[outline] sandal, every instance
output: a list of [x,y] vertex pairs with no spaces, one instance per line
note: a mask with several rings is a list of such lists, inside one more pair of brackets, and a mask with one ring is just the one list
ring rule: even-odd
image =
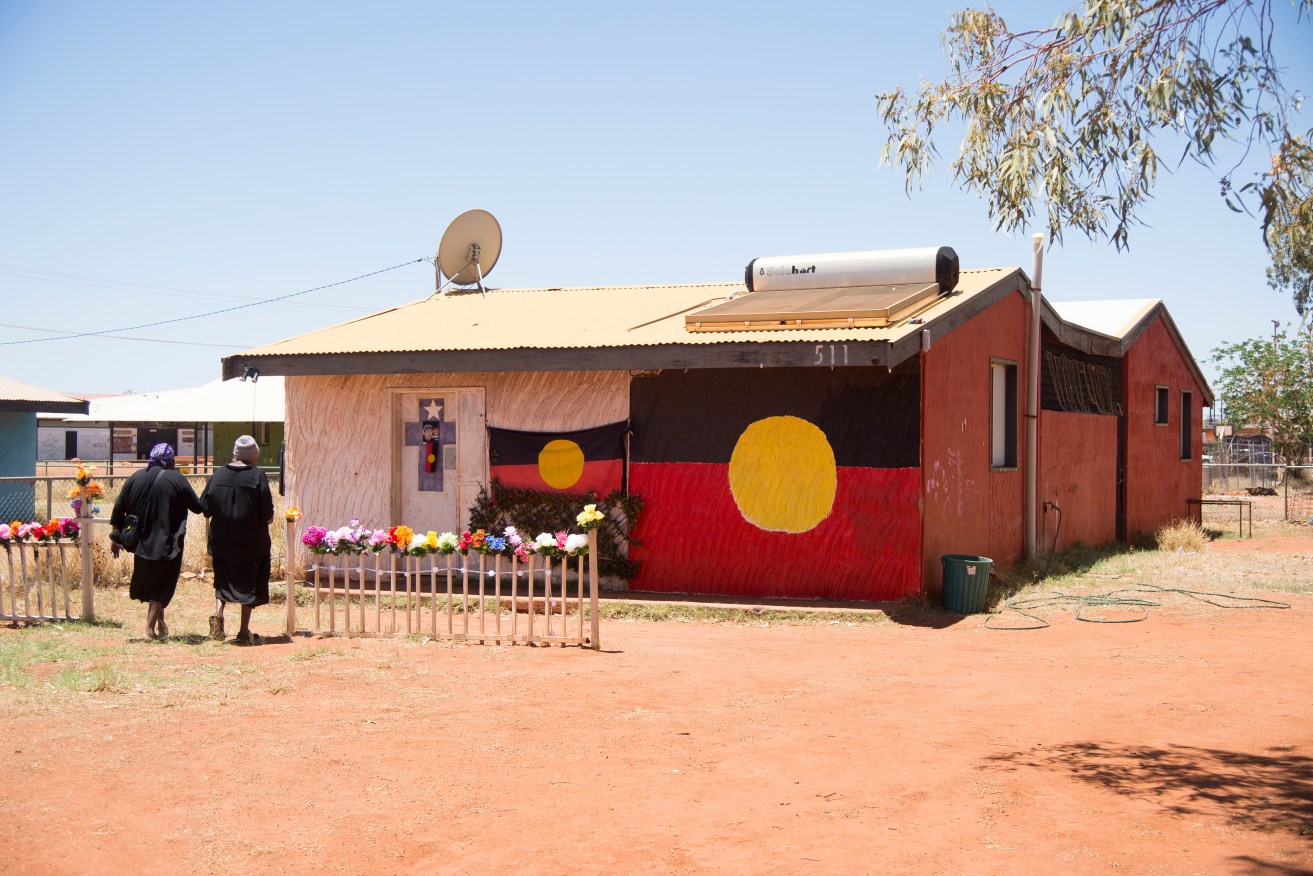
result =
[[209,639],[216,641],[221,641],[225,638],[223,618],[217,615],[213,615],[209,617]]
[[166,640],[169,636],[169,630],[167,625],[162,621],[158,622],[156,638],[161,641]]
[[250,645],[252,646],[261,644],[261,637],[253,632],[247,631],[243,632],[239,632],[234,639],[234,644],[239,645]]

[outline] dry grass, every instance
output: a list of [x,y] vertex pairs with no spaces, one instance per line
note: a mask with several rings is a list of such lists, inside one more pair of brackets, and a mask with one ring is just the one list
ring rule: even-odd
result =
[[1204,550],[1209,539],[1207,535],[1200,525],[1190,520],[1177,520],[1158,529],[1154,535],[1158,550],[1178,553],[1185,552],[1199,552]]

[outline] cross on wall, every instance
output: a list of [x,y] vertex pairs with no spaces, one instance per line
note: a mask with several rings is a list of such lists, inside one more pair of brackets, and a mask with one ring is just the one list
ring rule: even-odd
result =
[[[445,448],[456,446],[456,424],[445,417],[445,397],[430,398],[420,398],[417,403],[417,421],[404,423],[404,445],[420,447],[417,487],[420,492],[442,492]],[[426,436],[426,429],[431,423],[431,433]]]

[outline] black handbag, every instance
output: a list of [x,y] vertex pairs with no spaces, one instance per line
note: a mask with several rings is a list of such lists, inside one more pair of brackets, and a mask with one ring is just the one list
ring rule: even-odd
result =
[[112,542],[131,552],[135,549],[140,539],[140,522],[136,514],[126,514],[123,528],[111,530],[109,537]]
[[[137,514],[127,512],[124,516],[124,523],[121,529],[111,529],[109,536],[111,542],[130,552],[134,551],[140,541],[141,531],[141,521]],[[148,481],[147,489],[155,482],[163,468],[158,468]]]

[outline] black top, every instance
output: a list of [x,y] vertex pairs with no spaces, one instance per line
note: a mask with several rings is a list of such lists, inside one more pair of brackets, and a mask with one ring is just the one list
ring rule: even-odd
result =
[[235,463],[231,463],[214,472],[201,497],[205,515],[211,519],[209,530],[209,551],[215,560],[227,562],[249,562],[262,559],[271,553],[271,541],[268,527],[274,516],[273,500],[267,476],[257,467]]
[[122,529],[128,514],[134,514],[139,518],[140,538],[133,552],[138,558],[149,560],[172,560],[179,556],[183,550],[188,511],[199,513],[203,510],[201,503],[187,479],[175,470],[152,466],[137,472],[127,479],[115,503],[110,520],[112,528]]

